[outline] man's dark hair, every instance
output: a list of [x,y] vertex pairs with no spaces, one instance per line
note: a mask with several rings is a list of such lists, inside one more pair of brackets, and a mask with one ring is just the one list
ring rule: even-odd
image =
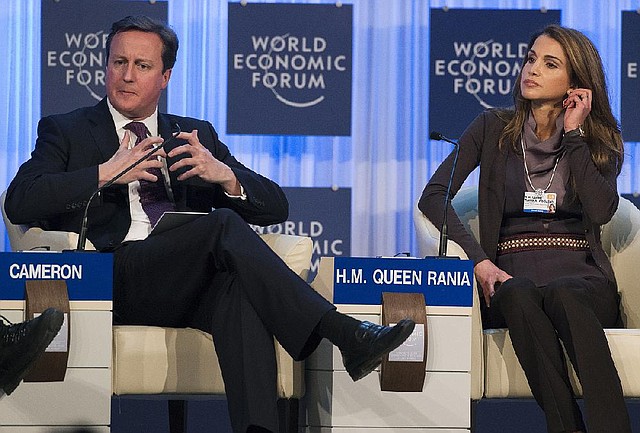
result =
[[116,34],[128,31],[139,31],[153,33],[157,34],[161,38],[163,45],[162,54],[163,68],[163,72],[174,67],[175,63],[179,44],[177,35],[169,26],[162,22],[146,16],[141,15],[137,16],[128,16],[112,24],[111,31],[107,38],[106,49],[107,61],[109,58],[110,52],[110,48],[113,38]]

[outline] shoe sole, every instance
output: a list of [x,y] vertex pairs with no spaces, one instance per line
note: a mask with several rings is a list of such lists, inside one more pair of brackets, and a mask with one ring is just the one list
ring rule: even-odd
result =
[[362,365],[357,369],[357,374],[350,375],[350,376],[354,382],[359,380],[371,373],[376,367],[382,363],[382,358],[403,344],[412,333],[415,327],[415,322],[409,322],[408,325],[403,327],[391,346],[388,347],[379,354],[376,354],[376,358],[368,363]]
[[17,387],[24,378],[31,370],[37,361],[58,333],[63,323],[64,318],[64,314],[56,310],[49,313],[50,317],[48,327],[36,350],[33,357],[27,361],[24,368],[20,371],[18,373],[15,380],[0,387],[3,389],[5,394],[10,395]]

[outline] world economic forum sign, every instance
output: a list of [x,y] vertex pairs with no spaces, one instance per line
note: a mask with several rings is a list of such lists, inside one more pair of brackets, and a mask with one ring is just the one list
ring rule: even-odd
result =
[[347,136],[351,134],[352,17],[352,5],[319,4],[251,4],[229,3],[227,134],[318,135]]
[[621,62],[622,71],[621,76],[621,123],[623,136],[626,141],[640,141],[640,112],[637,107],[637,96],[640,89],[640,15],[635,11],[622,11],[622,39]]
[[449,137],[459,137],[470,122],[483,110],[495,107],[507,107],[513,105],[512,93],[515,80],[520,72],[530,37],[550,23],[560,23],[560,10],[545,10],[431,9],[429,128],[441,131]]

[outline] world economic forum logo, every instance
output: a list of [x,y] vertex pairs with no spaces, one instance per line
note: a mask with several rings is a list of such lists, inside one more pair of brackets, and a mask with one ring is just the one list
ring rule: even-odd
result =
[[61,48],[46,50],[46,68],[57,77],[58,83],[68,87],[77,86],[85,90],[90,97],[96,100],[102,99],[104,93],[105,79],[106,55],[105,49],[106,45],[107,33],[103,31],[98,31],[87,33],[63,33]]
[[505,97],[511,95],[515,81],[522,68],[522,60],[526,55],[528,43],[524,42],[516,43],[502,43],[491,40],[477,42],[465,41],[454,41],[452,46],[453,58],[447,59],[436,59],[434,63],[434,76],[448,78],[450,85],[450,90],[455,96],[463,92],[474,97],[483,109],[493,108],[498,101],[503,102]]
[[321,135],[345,136],[351,134],[352,32],[352,5],[315,4],[253,3],[244,4],[229,2],[227,93],[227,134]]
[[276,100],[290,107],[301,108],[313,107],[325,100],[325,93],[329,84],[328,74],[344,74],[348,72],[347,55],[343,53],[330,54],[328,50],[328,42],[326,38],[319,36],[298,36],[288,33],[281,35],[251,35],[251,51],[246,53],[233,53],[233,71],[248,71],[246,77],[253,89],[261,87],[271,92]]

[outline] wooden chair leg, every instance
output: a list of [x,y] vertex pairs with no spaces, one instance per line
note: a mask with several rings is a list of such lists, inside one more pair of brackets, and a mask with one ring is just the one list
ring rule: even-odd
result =
[[187,429],[187,400],[168,400],[169,426],[169,433],[186,433]]
[[279,433],[299,433],[299,400],[294,398],[290,399],[282,398],[278,400],[278,411],[280,431]]

